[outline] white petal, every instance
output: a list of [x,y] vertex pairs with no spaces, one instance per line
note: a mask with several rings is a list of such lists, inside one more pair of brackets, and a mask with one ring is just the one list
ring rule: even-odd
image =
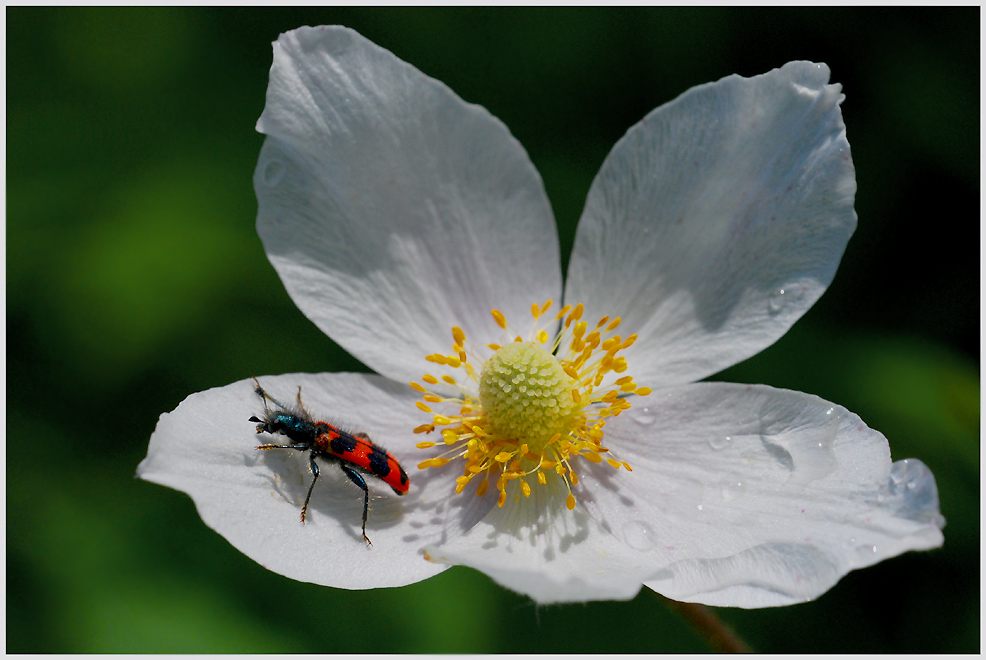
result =
[[[516,482],[509,483],[507,503],[501,508],[492,506],[488,515],[474,525],[462,536],[444,544],[426,547],[425,552],[432,561],[467,566],[480,570],[501,585],[528,596],[539,604],[596,600],[626,600],[635,597],[646,578],[654,573],[648,558],[629,548],[579,508],[569,512],[564,505],[567,491],[560,479],[551,475],[547,485],[533,484],[529,498],[522,497]],[[482,499],[495,503],[497,492],[492,488]],[[461,497],[480,500],[468,490]]]
[[672,599],[719,606],[758,607],[782,605],[814,599],[848,572],[908,551],[939,547],[943,541],[936,486],[930,471],[915,459],[891,464],[887,440],[847,410],[811,395],[761,386],[718,383],[701,383],[659,391],[635,401],[632,408],[606,425],[605,445],[634,468],[632,474],[596,466],[582,475],[577,496],[588,512],[657,568],[645,585]]
[[[189,396],[175,411],[162,415],[149,444],[148,454],[136,472],[141,478],[189,493],[205,523],[226,538],[233,546],[268,569],[294,579],[328,586],[357,589],[410,584],[439,573],[444,567],[423,560],[420,547],[448,536],[444,501],[454,484],[454,475],[431,470],[422,473],[412,468],[416,460],[413,411],[414,391],[374,375],[337,373],[267,376],[258,379],[270,395],[292,407],[300,384],[305,406],[313,415],[347,428],[364,430],[397,458],[411,476],[410,493],[400,498],[379,480],[367,478],[371,494],[367,533],[374,545],[366,548],[361,535],[363,493],[333,464],[320,460],[321,473],[312,495],[306,524],[300,523],[300,510],[311,482],[307,452],[284,450],[256,451],[257,444],[276,442],[284,436],[259,435],[249,418],[264,411],[251,379]],[[455,521],[465,517],[456,512]]]
[[259,207],[257,226],[269,257],[294,301],[320,328],[351,353],[378,372],[401,382],[420,377],[424,355],[450,349],[452,325],[460,325],[471,339],[480,342],[496,328],[489,311],[496,307],[513,319],[529,314],[531,303],[560,297],[561,277],[556,229],[543,184],[526,153],[503,124],[480,106],[465,103],[447,87],[345,27],[301,28],[284,34],[276,41],[265,109],[256,127],[267,135],[254,178]]
[[586,304],[586,317],[623,316],[622,332],[639,334],[638,342],[624,353],[638,383],[653,387],[695,381],[732,365],[771,345],[815,302],[829,284],[857,221],[853,207],[856,179],[840,111],[841,85],[828,85],[829,69],[823,64],[793,62],[766,74],[747,79],[735,75],[695,88],[649,114],[617,143],[592,185],[576,237],[564,302]]

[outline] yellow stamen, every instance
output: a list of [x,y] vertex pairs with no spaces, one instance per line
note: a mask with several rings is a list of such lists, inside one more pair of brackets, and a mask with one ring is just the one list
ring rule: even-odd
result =
[[[560,482],[566,488],[566,507],[572,510],[577,502],[571,488],[579,483],[572,463],[580,457],[592,463],[631,471],[629,464],[611,456],[610,449],[603,445],[605,421],[629,408],[632,396],[651,394],[650,388],[638,387],[631,375],[616,377],[628,368],[619,352],[633,344],[636,334],[625,338],[611,333],[622,323],[619,318],[602,317],[590,332],[588,322],[581,320],[585,307],[566,305],[552,318],[551,325],[565,319],[560,328],[535,327],[527,339],[517,336],[509,343],[490,343],[477,350],[459,326],[452,327],[452,354],[429,354],[425,360],[461,371],[462,377],[424,375],[422,381],[428,385],[453,385],[459,395],[431,391],[415,382],[410,386],[422,395],[416,407],[432,416],[432,423],[416,427],[415,433],[430,433],[440,427],[442,442],[420,442],[417,447],[429,450],[441,445],[443,453],[419,463],[420,468],[438,467],[461,458],[464,466],[454,488],[460,494],[477,476],[476,496],[484,496],[494,482],[499,508],[507,503],[507,489],[512,480],[519,483],[511,495],[512,502],[532,495],[532,485],[545,486]],[[549,299],[543,305],[531,304],[531,313],[537,324],[554,303]],[[509,328],[506,318],[498,309],[490,312],[501,331]],[[443,404],[442,412],[433,412],[429,404]]]

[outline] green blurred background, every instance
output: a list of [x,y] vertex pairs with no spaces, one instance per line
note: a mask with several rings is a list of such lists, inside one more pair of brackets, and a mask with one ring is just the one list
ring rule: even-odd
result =
[[947,523],[943,549],[906,555],[850,575],[814,603],[762,611],[717,610],[756,650],[768,652],[978,652],[980,645],[979,307],[979,8],[885,9],[245,9],[7,9],[7,651],[17,652],[690,652],[709,647],[646,588],[634,601],[539,607],[463,567],[407,588],[351,592],[298,583],[263,570],[202,524],[186,495],[132,478],[158,417],[191,393],[258,374],[365,369],[318,331],[292,304],[266,258],[254,229],[256,206],[251,179],[262,138],[253,127],[263,107],[273,39],[302,24],[345,23],[502,119],[525,147],[543,177],[557,217],[565,264],[588,185],[612,144],[645,113],[691,87],[733,73],[756,75],[796,58],[827,62],[848,96],[842,108],[857,170],[859,226],[830,290],[794,329],[766,352],[716,377],[808,391],[848,407],[890,439],[894,459],[918,456],[934,470]]

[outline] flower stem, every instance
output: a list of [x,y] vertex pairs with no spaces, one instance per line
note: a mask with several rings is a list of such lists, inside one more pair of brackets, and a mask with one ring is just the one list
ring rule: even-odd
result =
[[709,644],[716,652],[727,653],[753,653],[751,647],[711,610],[702,604],[678,602],[657,594],[668,606],[686,619],[692,626]]

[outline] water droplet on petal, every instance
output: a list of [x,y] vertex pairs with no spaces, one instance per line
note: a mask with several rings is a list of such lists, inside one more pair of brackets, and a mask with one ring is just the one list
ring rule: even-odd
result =
[[791,471],[788,484],[794,486],[802,486],[831,474],[838,465],[833,449],[842,421],[841,414],[827,414],[814,425],[794,426],[783,411],[766,410],[761,413],[761,441],[767,453],[785,468]]
[[864,544],[856,547],[856,552],[860,559],[861,560],[867,562],[872,563],[874,557],[877,553],[878,549],[876,545],[870,545]]
[[272,160],[266,164],[263,171],[263,179],[266,184],[270,186],[276,186],[284,177],[286,170],[283,164],[280,161]]
[[630,521],[623,526],[624,541],[631,547],[640,551],[646,551],[652,549],[656,544],[656,534],[654,530],[648,523],[641,521]]
[[804,298],[806,290],[803,284],[797,283],[777,289],[768,296],[768,312],[772,315],[778,314],[791,304]]
[[732,436],[723,436],[721,437],[716,437],[709,440],[709,444],[711,448],[718,451],[724,449],[728,447],[732,444]]
[[786,303],[785,296],[788,295],[786,290],[783,288],[779,288],[768,297],[768,310],[770,314],[775,315],[782,311]]
[[649,426],[653,424],[655,420],[655,416],[647,413],[646,407],[642,412],[632,415],[632,418],[639,424],[643,426]]
[[940,514],[937,488],[933,473],[918,459],[905,459],[894,463],[891,468],[888,482],[882,494],[885,496],[884,505],[894,511],[896,515],[917,521],[934,523],[940,527],[944,525],[944,520]]
[[746,493],[746,484],[741,476],[735,474],[728,474],[720,480],[719,485],[721,492],[722,498],[724,502],[730,502],[740,498]]

